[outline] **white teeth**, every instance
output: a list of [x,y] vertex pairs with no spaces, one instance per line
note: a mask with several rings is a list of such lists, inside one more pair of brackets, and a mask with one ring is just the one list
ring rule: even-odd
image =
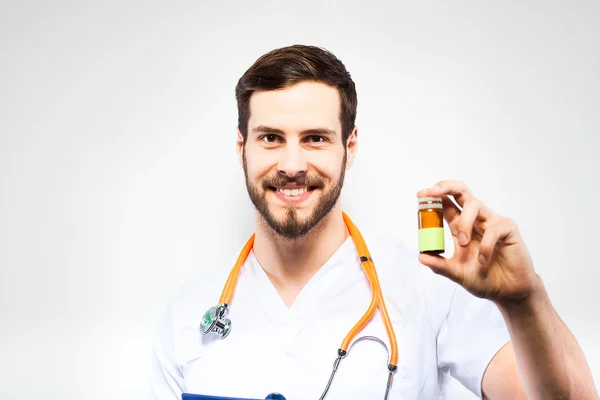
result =
[[287,189],[281,189],[280,187],[279,191],[283,193],[284,195],[289,196],[297,196],[302,194],[307,191],[307,188],[303,188]]

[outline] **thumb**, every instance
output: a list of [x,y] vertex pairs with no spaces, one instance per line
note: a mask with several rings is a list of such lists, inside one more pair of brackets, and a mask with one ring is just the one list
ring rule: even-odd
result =
[[463,269],[456,264],[453,259],[448,259],[442,256],[434,256],[426,254],[420,254],[418,260],[424,265],[428,267],[435,273],[444,276],[461,285],[464,280],[464,273]]

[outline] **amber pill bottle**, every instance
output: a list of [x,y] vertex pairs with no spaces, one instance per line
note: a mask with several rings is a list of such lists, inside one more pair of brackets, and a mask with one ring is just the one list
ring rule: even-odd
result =
[[418,210],[418,229],[419,249],[420,253],[424,254],[439,255],[445,251],[444,234],[444,229],[442,201],[442,197],[427,197],[419,199]]

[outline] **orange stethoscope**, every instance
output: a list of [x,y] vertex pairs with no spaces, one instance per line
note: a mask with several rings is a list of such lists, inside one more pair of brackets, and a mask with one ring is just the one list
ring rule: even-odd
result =
[[[333,370],[326,388],[320,399],[321,400],[325,398],[340,362],[347,355],[350,343],[372,318],[378,307],[387,331],[391,347],[391,353],[388,366],[389,373],[385,397],[387,399],[392,382],[393,374],[397,370],[398,352],[398,347],[395,334],[385,303],[374,264],[364,239],[360,232],[347,215],[343,212],[343,218],[359,254],[363,270],[369,281],[372,292],[372,300],[367,310],[346,336],[337,352],[338,356],[334,363]],[[199,328],[203,334],[213,333],[224,339],[231,331],[231,321],[224,318],[231,303],[241,268],[253,247],[255,235],[253,234],[246,243],[239,255],[234,266],[231,271],[223,289],[218,305],[210,308],[204,315]],[[381,340],[373,337],[363,337],[369,339],[374,339],[386,346]]]

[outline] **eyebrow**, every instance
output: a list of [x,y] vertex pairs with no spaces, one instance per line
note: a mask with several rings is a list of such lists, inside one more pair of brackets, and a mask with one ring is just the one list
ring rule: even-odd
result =
[[[336,132],[334,130],[326,128],[310,128],[312,129],[307,129],[300,132],[301,134],[306,135],[328,135],[335,136]],[[260,125],[252,129],[252,132],[256,133],[279,134],[283,135],[285,132],[279,129],[274,128],[262,125]]]

